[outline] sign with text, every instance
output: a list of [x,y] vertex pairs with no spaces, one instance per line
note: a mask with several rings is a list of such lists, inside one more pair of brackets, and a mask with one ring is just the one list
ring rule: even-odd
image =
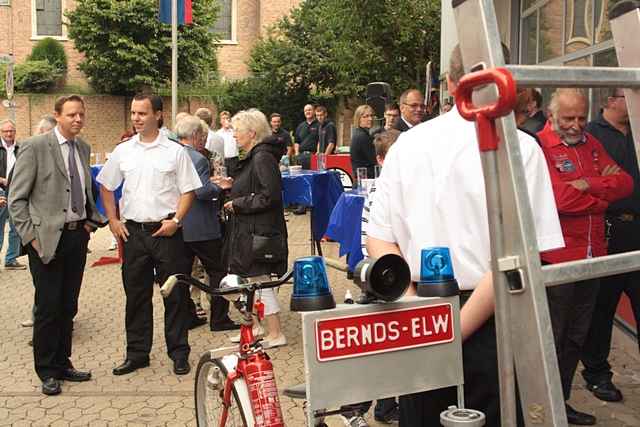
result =
[[452,342],[454,338],[453,313],[451,304],[446,303],[413,308],[392,310],[316,320],[315,333],[317,360],[323,362],[340,359],[359,357],[372,354],[397,351],[401,350]]

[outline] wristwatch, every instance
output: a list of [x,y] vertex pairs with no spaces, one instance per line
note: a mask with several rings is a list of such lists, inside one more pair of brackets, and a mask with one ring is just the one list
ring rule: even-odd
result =
[[174,216],[174,217],[171,218],[172,221],[175,222],[178,227],[181,227],[182,224],[180,219]]

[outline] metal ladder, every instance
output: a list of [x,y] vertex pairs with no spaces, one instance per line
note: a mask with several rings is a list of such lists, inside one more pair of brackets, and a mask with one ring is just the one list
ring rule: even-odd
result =
[[[532,213],[526,186],[524,168],[521,160],[514,114],[494,120],[500,142],[496,151],[482,151],[481,156],[486,188],[496,307],[496,327],[500,376],[501,412],[502,426],[516,426],[516,375],[526,426],[567,426],[567,421],[546,296],[545,287],[622,273],[640,269],[640,251],[558,264],[541,267]],[[636,150],[640,159],[640,52],[636,38],[640,31],[640,0],[626,1],[617,4],[609,16],[620,68],[506,65],[519,87],[624,87],[625,93]],[[462,57],[466,72],[505,66],[493,0],[452,0]],[[473,105],[489,105],[498,98],[497,87],[492,85],[473,91]]]

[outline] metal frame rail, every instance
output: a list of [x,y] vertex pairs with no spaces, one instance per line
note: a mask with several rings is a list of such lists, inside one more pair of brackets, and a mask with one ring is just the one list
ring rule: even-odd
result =
[[[516,400],[515,379],[516,375],[526,426],[567,426],[567,421],[546,296],[545,287],[640,269],[640,251],[541,267],[533,219],[518,142],[514,114],[495,120],[499,144],[497,150],[482,151],[481,155],[486,187],[496,307],[496,324],[500,373],[501,417],[503,426],[516,426]],[[640,0],[627,0],[616,5],[609,16],[620,68],[555,67],[543,66],[506,66],[519,85],[537,87],[546,86],[569,87],[624,87],[625,92],[636,150],[640,156],[640,48],[636,40],[640,30]],[[505,67],[493,0],[452,0],[462,56],[466,71]],[[475,90],[473,100],[475,105],[489,105],[497,99],[498,93],[494,85]]]

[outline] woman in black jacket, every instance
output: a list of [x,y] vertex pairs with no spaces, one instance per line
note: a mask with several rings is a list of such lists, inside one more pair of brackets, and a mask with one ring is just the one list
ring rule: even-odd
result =
[[375,167],[377,164],[374,144],[373,143],[373,138],[370,134],[370,130],[373,126],[374,112],[370,106],[366,105],[361,105],[355,110],[353,122],[355,129],[353,130],[350,147],[350,151],[352,170],[355,179],[358,168],[367,168],[367,178],[374,178]]
[[[279,161],[286,149],[272,133],[266,118],[263,113],[255,109],[250,109],[236,114],[231,120],[237,145],[247,154],[238,164],[238,171],[235,179],[216,178],[215,182],[223,188],[230,188],[229,200],[224,204],[224,209],[231,214],[230,226],[227,230],[229,272],[240,276],[248,277],[272,273],[283,275],[287,269],[287,230],[283,212],[282,183],[279,167]],[[265,305],[265,317],[268,333],[263,342],[263,346],[270,347],[286,345],[286,339],[281,330],[278,314],[279,306],[273,289],[262,290],[259,297]]]

